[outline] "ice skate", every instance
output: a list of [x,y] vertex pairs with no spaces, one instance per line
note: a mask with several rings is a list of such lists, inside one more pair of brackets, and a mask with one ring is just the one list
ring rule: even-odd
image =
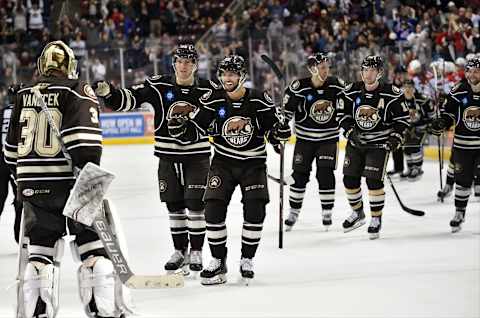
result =
[[227,272],[226,259],[212,258],[208,266],[200,273],[201,281],[201,285],[214,285],[223,284],[227,282],[226,275]]
[[410,172],[408,175],[408,181],[413,182],[419,180],[423,174],[424,173],[421,167],[414,166],[410,171]]
[[202,271],[203,267],[202,256],[202,251],[200,250],[191,250],[190,255],[190,261],[189,268],[192,274],[192,277],[195,278],[197,277],[200,271]]
[[456,211],[454,218],[450,221],[450,224],[452,233],[455,233],[460,231],[461,229],[461,225],[464,221],[465,216],[465,212],[463,211]]
[[361,211],[353,211],[352,213],[343,223],[344,232],[346,233],[351,231],[365,224],[365,215],[362,209]]
[[246,258],[242,257],[240,261],[240,271],[242,278],[242,282],[247,286],[249,285],[251,281],[254,277],[253,264],[253,260],[249,258]]
[[393,170],[395,169],[388,171],[387,174],[388,175],[393,178],[395,178],[400,177],[403,172],[402,170]]
[[331,215],[332,217],[332,211],[330,210],[322,210],[322,223],[324,226],[326,231],[328,231],[329,227],[332,225],[332,220]]
[[438,191],[437,195],[438,201],[442,201],[445,198],[451,195],[453,188],[453,186],[449,184],[445,184],[445,186],[439,191]]
[[381,228],[381,216],[377,217],[373,217],[371,218],[371,222],[368,228],[368,233],[370,234],[370,238],[371,240],[378,239]]
[[298,218],[298,213],[291,210],[286,220],[285,219],[286,230],[285,228],[286,232],[287,232],[291,231]]
[[188,265],[189,263],[188,258],[188,254],[187,252],[183,252],[179,250],[175,250],[168,262],[166,263],[164,267],[168,274],[182,274],[187,277],[190,273]]

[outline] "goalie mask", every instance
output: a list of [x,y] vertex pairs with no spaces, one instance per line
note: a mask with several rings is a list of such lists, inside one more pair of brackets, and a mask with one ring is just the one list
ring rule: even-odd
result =
[[[312,55],[310,55],[307,59],[307,67],[312,76],[317,76],[321,79],[319,80],[325,81],[328,76],[328,69],[330,60],[327,54],[323,53],[316,53]],[[326,63],[325,64],[327,68],[326,73],[325,75],[325,70],[322,72],[319,70],[319,66],[324,63]],[[324,73],[323,77],[321,73]]]
[[194,45],[192,44],[180,44],[175,50],[173,54],[172,65],[176,75],[178,78],[178,71],[180,70],[177,70],[176,64],[179,59],[183,59],[190,60],[193,64],[193,68],[191,72],[190,77],[193,77],[194,74],[197,69],[198,58],[198,54]]
[[368,85],[373,85],[378,84],[379,81],[383,75],[384,67],[384,63],[382,57],[381,57],[377,55],[371,55],[366,57],[365,57],[361,65],[361,76],[363,81],[366,82],[367,80],[364,75],[364,72],[368,70],[369,69],[376,69],[378,72],[376,76],[375,82],[371,83],[365,83]]
[[47,44],[44,48],[40,56],[37,61],[37,65],[39,73],[43,76],[50,76],[52,71],[57,71],[63,73],[67,78],[72,79],[78,79],[77,66],[77,61],[71,48],[62,41],[54,41]]
[[231,55],[224,58],[220,63],[217,70],[217,77],[221,84],[224,89],[228,91],[225,86],[225,84],[222,78],[223,74],[227,71],[232,72],[239,75],[239,79],[237,84],[231,92],[235,92],[239,90],[242,86],[246,79],[247,74],[246,69],[246,64],[244,58],[238,55]]

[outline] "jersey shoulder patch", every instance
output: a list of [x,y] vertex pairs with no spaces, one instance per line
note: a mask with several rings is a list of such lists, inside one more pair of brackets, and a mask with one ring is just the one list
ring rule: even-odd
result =
[[290,85],[290,89],[293,91],[297,91],[300,87],[300,81],[298,80],[294,80]]
[[393,85],[391,85],[392,92],[396,94],[401,94],[402,92],[397,86]]
[[85,84],[83,87],[83,93],[88,97],[93,98],[91,99],[97,100],[97,98],[93,89],[89,84]]
[[452,94],[458,91],[461,86],[462,86],[462,82],[460,82],[462,81],[458,82],[451,88],[450,93]]
[[208,99],[212,96],[212,92],[213,91],[209,90],[203,94],[200,98],[200,100],[204,102],[210,100]]
[[209,80],[209,83],[212,88],[216,90],[222,89],[220,88],[222,87],[218,84],[211,80]]
[[344,89],[344,91],[350,91],[352,88],[354,83],[350,83],[346,85]]
[[273,104],[273,100],[269,93],[266,90],[263,95],[266,101],[269,103]]

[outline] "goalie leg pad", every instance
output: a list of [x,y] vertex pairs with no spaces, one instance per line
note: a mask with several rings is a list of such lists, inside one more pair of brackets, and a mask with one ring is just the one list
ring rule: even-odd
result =
[[92,314],[96,311],[95,314],[99,316],[106,317],[119,316],[116,306],[115,299],[115,278],[113,265],[111,261],[104,257],[91,257],[85,260],[84,260],[78,271],[79,289],[81,300],[87,313]]
[[[22,291],[23,289],[23,303],[25,316],[29,318],[35,315],[44,314],[48,318],[52,318],[56,316],[58,310],[59,298],[59,285],[60,263],[63,256],[64,248],[64,239],[59,239],[55,244],[53,251],[53,262],[50,264],[47,257],[42,258],[45,262],[35,261],[30,261],[26,266],[23,278]],[[40,298],[44,305],[44,309],[36,307]],[[40,310],[44,312],[35,312]]]

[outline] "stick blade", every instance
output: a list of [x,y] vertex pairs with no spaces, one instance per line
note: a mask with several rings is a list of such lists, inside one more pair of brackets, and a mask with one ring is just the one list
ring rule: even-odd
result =
[[134,275],[129,278],[125,283],[126,286],[133,289],[150,289],[173,288],[180,288],[184,286],[184,280],[183,275],[177,274],[170,274],[168,275]]

